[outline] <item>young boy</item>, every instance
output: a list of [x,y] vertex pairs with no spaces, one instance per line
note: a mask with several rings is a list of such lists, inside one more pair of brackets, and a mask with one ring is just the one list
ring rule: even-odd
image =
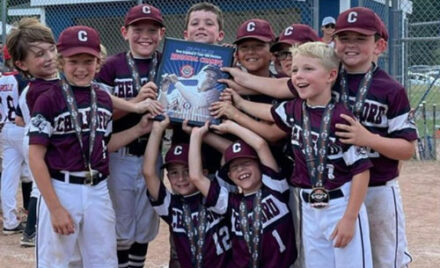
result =
[[413,118],[411,117],[409,102],[404,88],[397,82],[373,63],[375,56],[381,53],[385,45],[386,32],[380,19],[373,11],[367,8],[355,7],[341,13],[337,20],[335,33],[336,51],[343,64],[339,87],[336,94],[344,104],[351,108],[358,121],[343,115],[346,121],[338,125],[338,135],[343,143],[369,147],[368,154],[374,165],[371,169],[371,176],[366,201],[370,227],[374,267],[404,267],[412,260],[406,251],[407,245],[405,233],[405,223],[401,197],[397,181],[399,160],[407,160],[414,154],[415,150],[414,142],[417,137],[417,133]]
[[148,195],[157,213],[169,224],[181,268],[187,268],[198,267],[226,267],[231,248],[229,231],[224,217],[216,214],[204,206],[204,197],[191,182],[188,175],[188,144],[173,144],[166,154],[164,167],[167,171],[167,175],[173,194],[168,191],[161,180],[155,168],[164,131],[169,124],[169,117],[160,122],[154,122],[150,138],[145,153],[143,169],[148,191]]
[[367,188],[371,163],[368,159],[364,149],[353,146],[344,145],[335,136],[335,125],[343,121],[341,113],[350,114],[343,104],[335,104],[331,99],[331,88],[337,77],[339,61],[332,48],[320,42],[302,44],[297,48],[292,48],[292,82],[298,91],[299,97],[271,109],[275,124],[267,127],[265,131],[259,133],[269,140],[276,140],[289,134],[295,157],[295,168],[291,178],[291,184],[302,189],[300,193],[302,214],[302,238],[304,249],[306,267],[339,267],[343,265],[350,267],[372,267],[367,217],[363,202]]
[[[23,119],[21,123],[25,125],[25,135],[23,141],[24,158],[27,166],[29,163],[29,145],[28,126],[30,122],[30,112],[37,98],[46,90],[59,81],[57,77],[58,72],[56,63],[57,55],[54,38],[51,30],[34,18],[22,18],[9,33],[6,41],[8,49],[12,62],[17,70],[26,77],[31,79],[28,85],[21,94],[18,102],[22,118]],[[22,246],[35,246],[37,200],[40,194],[35,182],[32,187],[31,197],[29,202],[27,223],[20,242]]]
[[112,124],[112,104],[110,96],[96,84],[91,84],[94,78],[100,51],[98,34],[94,29],[84,26],[75,26],[68,28],[61,33],[57,45],[58,50],[61,55],[60,64],[66,80],[60,80],[61,85],[55,84],[38,98],[34,105],[29,132],[30,138],[29,156],[31,169],[43,199],[40,199],[37,239],[37,267],[66,267],[80,262],[87,267],[98,266],[117,267],[116,254],[115,217],[107,189],[108,163],[108,152],[118,148],[150,130],[146,117],[136,126],[115,135],[110,139]]
[[201,128],[194,128],[191,135],[189,173],[191,180],[206,198],[206,205],[210,210],[230,218],[232,237],[232,256],[229,266],[234,267],[288,267],[295,261],[296,255],[295,242],[291,237],[294,233],[291,215],[287,205],[289,194],[287,181],[280,176],[278,166],[266,142],[260,137],[251,131],[231,121],[227,121],[212,128],[223,133],[231,133],[245,140],[235,142],[228,147],[224,154],[225,163],[218,174],[224,180],[231,181],[241,189],[241,193],[232,193],[220,186],[216,180],[211,181],[202,173],[202,164],[201,148],[202,138],[208,133],[208,123]]
[[[148,138],[147,135],[138,139],[110,155],[110,169],[109,188],[116,214],[117,220],[116,230],[118,243],[118,260],[120,266],[126,266],[130,262],[139,267],[143,267],[148,245],[158,233],[159,221],[158,217],[145,194],[146,188],[141,168],[144,153]],[[132,7],[125,16],[124,25],[121,29],[122,35],[129,45],[129,51],[109,57],[101,69],[96,80],[107,85],[113,95],[126,99],[132,102],[138,102],[146,98],[155,100],[157,95],[150,83],[154,78],[160,59],[160,54],[156,50],[165,33],[164,23],[160,10],[150,5],[143,4]],[[132,114],[122,114],[116,111],[114,129],[116,133],[124,130],[136,124],[140,120],[140,115]]]

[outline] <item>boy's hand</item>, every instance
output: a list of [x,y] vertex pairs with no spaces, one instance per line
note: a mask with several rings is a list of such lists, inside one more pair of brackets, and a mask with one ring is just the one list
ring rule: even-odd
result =
[[165,118],[161,121],[154,121],[153,124],[153,131],[158,131],[163,132],[169,126],[170,122],[169,116],[167,115],[165,115]]
[[164,83],[169,83],[174,84],[178,82],[179,80],[176,74],[164,74],[162,77],[163,80],[161,81]]
[[206,121],[204,125],[201,127],[193,127],[192,130],[191,135],[194,135],[199,137],[202,138],[208,133],[209,129],[210,122],[208,121]]
[[354,220],[350,219],[349,218],[344,216],[338,223],[330,238],[335,241],[334,242],[334,247],[338,248],[342,248],[348,245],[348,243],[352,240],[355,230],[356,217]]
[[217,101],[219,102],[215,102],[210,105],[209,109],[211,116],[216,117],[214,118],[219,118],[223,116],[228,117],[226,118],[230,119],[238,112],[237,108],[234,107],[231,102],[226,101]]
[[220,100],[222,101],[227,100],[231,101],[234,105],[235,107],[240,108],[242,103],[243,99],[236,91],[230,88],[226,88],[221,94],[220,96]]
[[225,134],[230,132],[230,128],[236,123],[230,120],[224,120],[221,124],[217,125],[212,125],[209,127],[218,133],[221,134]]
[[60,207],[50,212],[52,225],[53,228],[55,233],[63,235],[68,235],[74,233],[74,224],[72,219],[70,215],[66,209],[64,207],[60,206]]
[[151,119],[151,115],[147,114],[145,114],[141,119],[137,125],[137,128],[138,126],[140,136],[151,132],[153,124],[153,122]]
[[152,117],[156,116],[163,113],[163,108],[160,102],[149,98],[135,104],[136,112],[140,114],[141,114],[147,111],[151,114]]
[[336,131],[335,134],[339,137],[341,142],[347,144],[351,144],[359,146],[364,146],[369,147],[373,138],[374,141],[374,135],[369,131],[357,120],[345,114],[341,114],[341,117],[346,120],[349,124],[335,124],[336,128],[340,131]]
[[137,102],[144,100],[148,98],[153,100],[157,99],[157,92],[158,88],[156,84],[153,82],[151,81],[142,86],[138,94],[135,98],[136,98]]
[[188,125],[189,120],[187,119],[185,119],[182,124],[182,129],[185,133],[190,134],[191,134],[191,133],[193,129],[193,127]]

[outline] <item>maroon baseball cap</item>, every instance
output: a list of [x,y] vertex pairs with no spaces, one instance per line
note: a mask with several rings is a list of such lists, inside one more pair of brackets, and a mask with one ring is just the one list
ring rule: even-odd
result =
[[351,31],[360,33],[366,35],[373,35],[378,34],[383,37],[382,23],[379,16],[375,12],[368,8],[362,7],[355,7],[347,10],[340,14],[337,19],[335,27],[335,31],[333,35],[346,31]]
[[381,31],[379,35],[386,41],[388,41],[389,36],[387,28],[385,24],[381,18],[375,13],[376,17],[377,16],[380,23]]
[[162,26],[164,26],[163,19],[161,13],[159,9],[153,6],[146,4],[140,4],[142,5],[137,5],[131,8],[127,13],[125,17],[125,26],[128,26],[136,22],[144,20],[148,20],[153,21],[158,23]]
[[58,39],[57,48],[58,52],[64,57],[67,57],[75,55],[84,53],[99,57],[101,49],[100,48],[100,40],[98,32],[94,29],[90,27],[86,26],[71,26],[62,31]]
[[237,32],[236,39],[233,43],[238,43],[243,40],[248,39],[256,39],[265,42],[270,42],[274,41],[275,37],[271,26],[269,22],[265,20],[261,19],[252,19],[246,21],[240,25]]
[[309,26],[304,24],[293,24],[289,26],[282,31],[279,36],[278,42],[272,45],[271,52],[279,51],[281,49],[280,46],[282,44],[286,44],[290,45],[297,44],[302,44],[308,42],[321,41],[316,31]]
[[162,167],[162,168],[166,168],[169,164],[179,164],[188,165],[188,159],[189,145],[184,143],[180,143],[182,144],[178,144],[172,145],[168,151],[165,156],[165,162]]
[[243,158],[259,159],[258,158],[258,156],[255,150],[249,145],[242,140],[238,140],[232,144],[225,150],[224,154],[224,158],[225,162],[220,171],[220,173],[223,178],[228,178],[227,174],[229,170],[229,166],[232,161],[236,159]]

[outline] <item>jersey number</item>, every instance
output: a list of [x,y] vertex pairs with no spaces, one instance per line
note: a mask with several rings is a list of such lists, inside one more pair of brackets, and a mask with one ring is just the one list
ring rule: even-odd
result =
[[223,254],[223,253],[231,248],[230,236],[229,233],[228,228],[225,226],[224,226],[218,230],[218,234],[216,231],[213,235],[213,237],[216,247],[216,254],[219,255]]
[[273,236],[277,242],[279,246],[280,253],[284,252],[286,249],[286,247],[283,242],[278,232],[276,231],[278,230],[273,230],[272,233]]

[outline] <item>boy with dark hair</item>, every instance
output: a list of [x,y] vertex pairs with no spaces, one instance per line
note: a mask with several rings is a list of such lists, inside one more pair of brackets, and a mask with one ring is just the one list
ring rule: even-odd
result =
[[186,14],[185,21],[184,39],[187,40],[203,43],[214,44],[218,43],[222,41],[224,37],[223,25],[224,25],[223,13],[219,7],[211,3],[203,2],[192,5]]
[[369,186],[365,202],[368,211],[374,267],[405,267],[412,260],[407,251],[404,215],[397,178],[399,174],[399,161],[411,158],[415,151],[415,141],[417,137],[417,131],[410,110],[409,102],[404,88],[374,63],[376,56],[380,54],[386,46],[387,33],[379,17],[370,8],[356,7],[347,10],[340,14],[336,22],[335,36],[336,52],[340,58],[343,65],[340,77],[339,85],[334,92],[335,97],[351,109],[358,120],[342,115],[348,124],[337,124],[338,130],[337,134],[343,143],[351,144],[368,147],[368,154],[373,164]]

